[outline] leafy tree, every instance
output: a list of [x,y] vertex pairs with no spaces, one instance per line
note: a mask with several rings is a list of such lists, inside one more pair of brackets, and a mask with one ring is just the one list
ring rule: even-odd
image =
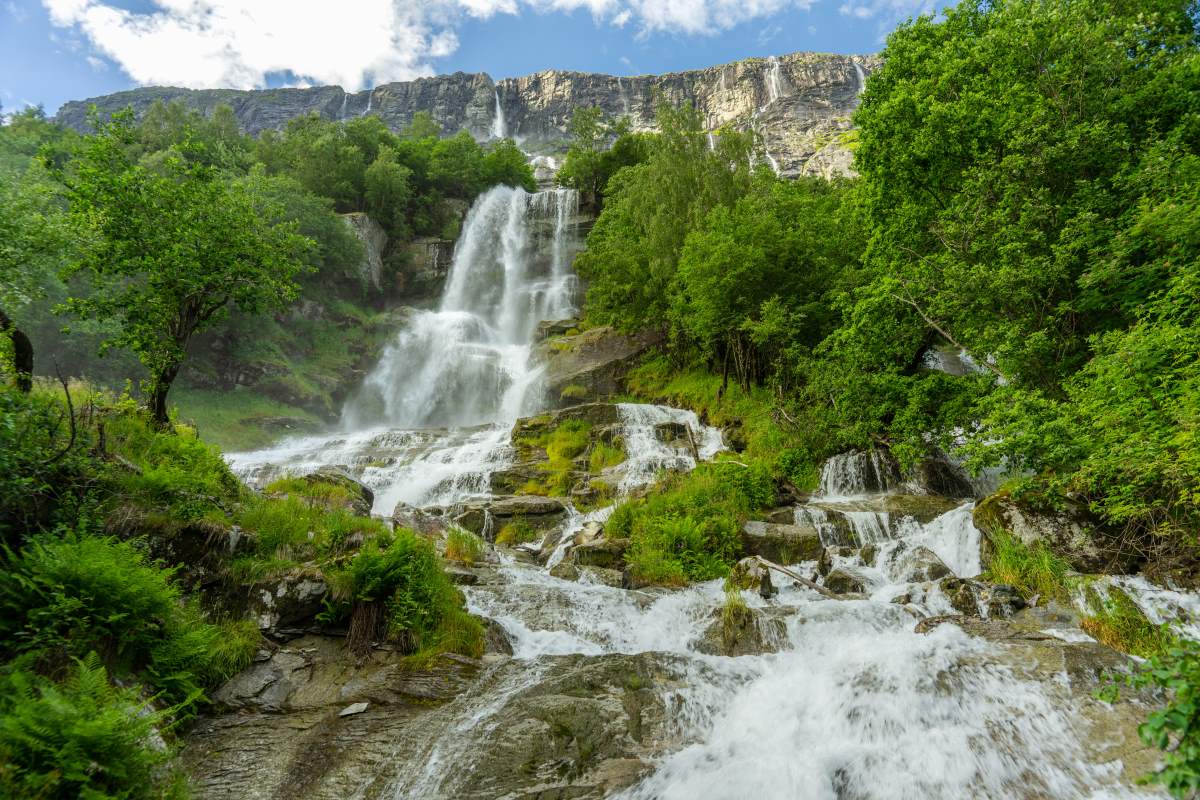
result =
[[367,170],[365,175],[366,197],[366,211],[377,221],[393,234],[407,227],[407,212],[413,196],[412,170],[398,161],[396,151],[390,147],[384,147]]
[[578,190],[585,205],[600,206],[609,180],[621,168],[639,163],[648,157],[652,137],[647,134],[633,134],[628,119],[623,118],[611,123],[604,123],[600,109],[593,107],[579,107],[574,112],[567,130],[572,139],[566,158],[557,175],[559,184]]
[[678,261],[687,232],[717,206],[731,204],[750,189],[748,158],[751,136],[727,131],[715,150],[710,150],[699,113],[687,106],[678,109],[662,103],[658,110],[659,135],[653,142],[647,161],[621,170],[609,181],[607,202],[588,240],[588,249],[576,259],[576,268],[590,283],[588,291],[588,314],[594,319],[628,328],[659,324],[665,318]]
[[482,179],[485,186],[498,185],[505,185],[523,188],[531,193],[538,189],[527,159],[525,155],[511,138],[506,138],[493,143],[482,159]]
[[80,317],[117,320],[121,328],[104,346],[126,346],[135,353],[150,373],[147,401],[156,422],[167,422],[167,395],[183,361],[191,336],[214,322],[232,306],[250,313],[282,306],[297,295],[296,277],[312,241],[296,234],[296,223],[272,224],[265,220],[248,191],[223,181],[214,168],[169,153],[155,172],[133,162],[129,150],[135,133],[130,112],[122,112],[100,128],[98,134],[88,138],[64,174],[73,218],[94,232],[97,241],[67,267],[66,275],[85,273],[93,286],[90,295],[69,297],[65,309]]

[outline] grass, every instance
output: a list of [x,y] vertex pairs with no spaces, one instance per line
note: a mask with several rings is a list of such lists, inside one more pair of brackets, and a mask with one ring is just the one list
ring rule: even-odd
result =
[[280,499],[290,497],[300,500],[311,507],[328,510],[343,509],[350,505],[356,498],[356,494],[347,486],[333,482],[316,480],[312,481],[295,477],[285,477],[272,482],[264,488],[263,493],[268,497]]
[[560,393],[560,400],[580,400],[586,398],[591,394],[587,387],[577,384],[572,384],[563,388]]
[[388,526],[383,521],[357,516],[343,509],[329,510],[302,496],[288,496],[280,498],[255,498],[248,501],[233,514],[233,521],[256,536],[256,557],[272,563],[272,569],[260,577],[285,571],[303,562],[320,558],[335,558],[343,553],[352,537],[360,536],[364,542],[388,533]]
[[993,582],[1012,585],[1027,599],[1037,596],[1046,599],[1054,599],[1065,603],[1070,601],[1069,564],[1042,544],[1027,545],[1015,536],[1002,530],[997,530],[989,535],[993,551],[987,572],[988,579]]
[[567,420],[551,431],[540,436],[526,438],[517,444],[524,448],[539,448],[544,450],[548,460],[537,467],[544,476],[539,480],[530,480],[521,488],[521,493],[548,496],[566,496],[574,486],[577,469],[574,459],[583,454],[589,445],[592,425],[584,420]]
[[484,542],[476,535],[460,528],[452,528],[448,533],[443,556],[449,561],[469,566],[475,564],[481,557],[484,551]]
[[1156,625],[1149,620],[1127,593],[1118,587],[1109,586],[1103,595],[1091,586],[1085,590],[1085,601],[1092,613],[1081,621],[1080,627],[1099,642],[1131,655],[1147,658],[1165,654],[1177,640],[1166,625]]
[[604,469],[612,467],[624,462],[627,456],[623,448],[598,441],[593,445],[588,458],[588,468],[591,473],[600,474]]
[[785,478],[802,490],[814,490],[819,483],[820,460],[827,454],[828,442],[807,441],[800,426],[786,427],[780,423],[775,400],[767,387],[756,387],[747,392],[733,381],[721,392],[722,377],[702,368],[681,368],[672,364],[666,356],[659,355],[649,359],[630,372],[625,384],[636,401],[665,403],[693,410],[711,425],[724,428],[728,438],[740,451],[739,460],[763,465],[776,477]]
[[[209,390],[179,387],[171,392],[171,401],[178,410],[179,416],[193,425],[204,439],[227,451],[242,451],[266,447],[284,436],[302,430],[304,426],[318,427],[324,423],[318,416],[310,411],[275,400],[244,387],[238,387],[229,391]],[[283,419],[295,420],[298,427],[294,429],[271,423]]]
[[536,541],[542,535],[532,528],[526,520],[520,518],[516,518],[503,526],[497,534],[495,540],[496,544],[507,546],[511,546]]
[[737,640],[740,632],[746,627],[747,623],[752,617],[750,610],[740,590],[733,588],[726,588],[724,601],[721,608],[722,635],[726,647],[730,648]]

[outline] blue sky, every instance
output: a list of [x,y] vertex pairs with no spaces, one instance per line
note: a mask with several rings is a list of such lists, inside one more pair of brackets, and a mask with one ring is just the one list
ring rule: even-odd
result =
[[933,0],[344,0],[336,3],[325,0],[0,0],[0,103],[9,111],[40,102],[52,113],[65,100],[86,98],[140,85],[179,85],[197,88],[337,84],[352,89],[434,73],[483,70],[498,79],[553,68],[629,75],[691,69],[743,58],[805,50],[846,53],[877,52],[886,34],[903,18],[932,9]]

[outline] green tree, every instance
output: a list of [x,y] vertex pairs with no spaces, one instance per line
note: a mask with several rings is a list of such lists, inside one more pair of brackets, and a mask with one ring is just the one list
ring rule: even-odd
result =
[[297,295],[296,277],[312,241],[297,234],[295,223],[270,224],[245,189],[224,181],[214,169],[170,153],[155,172],[133,162],[129,152],[136,133],[130,112],[122,112],[97,129],[63,173],[73,218],[94,232],[97,241],[67,267],[66,275],[86,274],[93,288],[89,295],[68,297],[65,309],[79,317],[117,320],[120,331],[103,346],[125,346],[134,352],[150,374],[146,403],[159,424],[168,420],[167,395],[185,357],[192,334],[212,324],[232,306],[249,313],[280,307]]

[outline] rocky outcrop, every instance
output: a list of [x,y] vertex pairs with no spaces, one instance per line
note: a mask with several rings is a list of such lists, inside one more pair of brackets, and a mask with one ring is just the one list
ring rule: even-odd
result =
[[404,247],[404,266],[399,276],[403,285],[396,287],[398,291],[402,291],[406,297],[432,297],[440,291],[453,262],[454,241],[435,237],[420,237],[413,240]]
[[1086,573],[1128,574],[1136,571],[1139,560],[1138,554],[1124,551],[1115,537],[1100,525],[1083,507],[1068,501],[1059,510],[1041,510],[1019,500],[1002,491],[979,503],[973,513],[974,523],[985,536],[981,552],[983,568],[987,570],[993,551],[991,537],[1007,534],[1013,536],[1027,546],[1043,546],[1068,562],[1072,569]]
[[792,564],[802,561],[816,560],[821,557],[823,550],[819,534],[814,528],[796,525],[778,524],[755,521],[749,521],[742,526],[741,539],[743,551],[746,555],[760,556],[779,564]]
[[243,91],[149,87],[64,104],[55,119],[77,130],[87,130],[87,109],[94,104],[105,114],[130,106],[140,116],[156,101],[178,101],[207,114],[219,105],[228,105],[244,130],[253,134],[283,127],[294,117],[314,113],[333,121],[374,114],[395,131],[409,124],[417,112],[428,112],[447,136],[464,129],[481,140],[492,135],[498,105],[503,117],[502,134],[516,138],[526,149],[548,151],[564,150],[567,126],[574,108],[596,106],[612,118],[627,117],[636,131],[653,129],[658,98],[677,104],[687,101],[702,113],[706,129],[715,131],[723,126],[756,131],[761,139],[759,157],[784,174],[838,175],[848,172],[856,136],[850,120],[866,76],[881,64],[877,56],[852,56],[800,52],[771,58],[752,58],[702,70],[629,77],[549,70],[522,77],[494,80],[486,74],[458,73],[387,84],[350,94],[337,87]]
[[571,405],[587,400],[597,400],[623,392],[625,376],[644,354],[662,341],[661,335],[651,331],[628,336],[606,326],[586,330],[575,334],[554,335],[536,344],[533,356],[536,362],[545,366],[543,382],[548,403],[552,405]]
[[[302,480],[314,487],[311,497],[322,499],[327,508],[345,510],[360,516],[370,516],[374,501],[374,492],[346,471],[336,467],[326,466],[304,476]],[[325,493],[320,492],[322,487],[326,489]]]
[[498,533],[510,524],[520,524],[540,535],[558,526],[567,518],[567,508],[560,500],[533,495],[499,497],[487,500],[468,502],[452,510],[452,519],[455,524],[490,541],[494,540]]
[[743,605],[730,605],[724,608],[715,610],[695,647],[701,653],[734,657],[746,655],[759,655],[780,651],[787,644],[786,625],[777,613],[780,609],[753,609]]
[[347,278],[357,280],[364,289],[371,289],[377,292],[382,289],[383,271],[383,257],[387,244],[388,238],[382,227],[365,213],[361,212],[342,214],[343,221],[359,240],[363,247],[363,258],[360,263],[347,270]]

